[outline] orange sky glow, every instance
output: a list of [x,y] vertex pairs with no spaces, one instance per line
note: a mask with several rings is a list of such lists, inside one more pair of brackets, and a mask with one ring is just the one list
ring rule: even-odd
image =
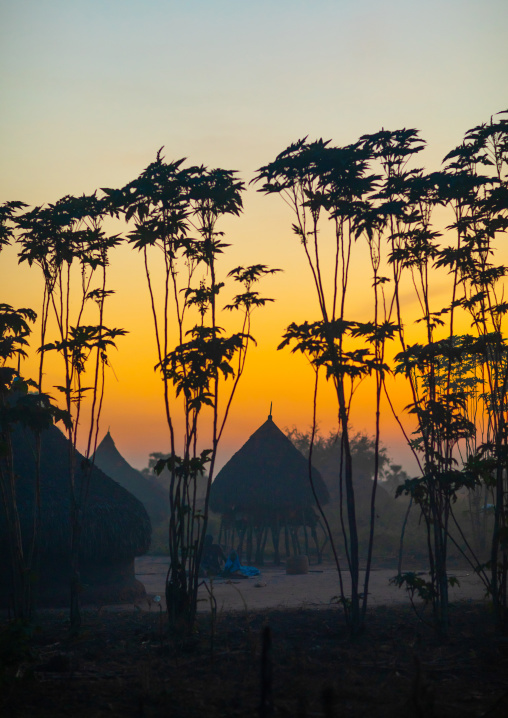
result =
[[[506,107],[508,5],[496,0],[480,3],[444,0],[421,4],[391,0],[381,6],[373,0],[259,3],[130,1],[106,3],[21,0],[3,2],[0,44],[4,112],[0,122],[0,201],[23,200],[32,206],[56,201],[63,195],[89,193],[101,187],[120,187],[136,177],[163,145],[167,161],[188,156],[188,163],[236,169],[247,185],[242,216],[224,219],[219,226],[230,246],[219,266],[224,277],[233,266],[261,263],[284,272],[264,280],[259,291],[276,300],[254,313],[252,332],[258,343],[250,349],[246,370],[233,405],[218,455],[219,469],[267,417],[273,401],[273,418],[279,427],[309,428],[312,417],[313,373],[304,358],[276,348],[288,323],[318,319],[316,298],[301,246],[291,230],[292,215],[279,197],[263,197],[249,183],[257,170],[299,137],[323,137],[344,145],[381,128],[417,127],[429,145],[413,165],[437,170],[445,154],[460,142],[465,131]],[[147,465],[149,452],[166,450],[168,443],[151,317],[141,255],[124,244],[112,252],[108,286],[116,291],[107,305],[105,324],[129,330],[112,353],[101,425],[101,437],[109,428],[120,452],[138,469]],[[0,253],[0,302],[41,310],[42,280],[36,267],[18,266],[15,245]],[[367,250],[360,240],[355,250],[347,309],[351,319],[372,320],[372,283]],[[382,410],[382,440],[392,459],[410,471],[416,466],[385,401]],[[373,382],[366,380],[356,393],[350,421],[354,431],[373,433]],[[337,427],[336,401],[322,377],[317,419],[324,434]],[[393,399],[399,415],[410,399],[404,382],[389,380]],[[432,288],[436,307],[447,294],[448,277],[436,274]],[[37,328],[22,373],[36,373]],[[60,382],[58,364],[54,360],[47,366],[46,391]],[[418,310],[410,284],[404,293],[405,311],[415,319]],[[224,312],[223,325],[229,330],[238,329],[240,317]],[[125,226],[111,220],[111,232],[125,232]],[[445,226],[448,218],[437,214],[438,229]],[[418,327],[408,330],[416,341]]]

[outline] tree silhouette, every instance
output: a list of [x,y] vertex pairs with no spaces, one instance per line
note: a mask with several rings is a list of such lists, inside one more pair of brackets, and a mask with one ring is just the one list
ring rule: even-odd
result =
[[[419,507],[427,529],[430,571],[430,580],[422,588],[433,605],[436,628],[444,635],[448,628],[448,592],[447,557],[449,540],[457,543],[450,529],[451,525],[458,531],[468,556],[494,599],[498,619],[501,614],[496,586],[503,570],[499,563],[496,548],[505,509],[499,509],[500,521],[494,531],[491,567],[496,564],[490,581],[468,543],[453,510],[458,491],[465,488],[474,495],[481,479],[497,451],[493,446],[502,447],[498,428],[504,424],[503,394],[505,353],[501,324],[504,311],[498,295],[505,270],[490,263],[495,235],[507,228],[502,173],[506,150],[506,120],[467,132],[465,142],[447,155],[445,171],[427,175],[421,170],[408,170],[405,163],[421,148],[416,134],[381,133],[363,138],[383,167],[382,187],[376,198],[378,212],[386,215],[385,233],[392,270],[393,289],[391,305],[395,307],[401,350],[396,358],[396,372],[408,380],[412,395],[409,411],[416,420],[416,430],[410,443],[421,469],[421,476],[406,480],[399,491],[409,494]],[[406,338],[405,312],[401,299],[401,288],[406,278],[412,283],[422,315],[416,320],[424,329],[425,342],[410,345]],[[450,295],[446,306],[435,306],[433,273],[444,269],[450,277]],[[455,220],[443,235],[432,228],[432,211],[439,204],[451,209]],[[456,327],[463,319],[464,311],[470,313],[476,335],[457,336]],[[504,505],[505,489],[501,488],[503,471],[497,463],[498,506]],[[478,170],[494,166],[494,176],[481,175]],[[412,575],[398,576],[399,585],[413,580]],[[477,441],[486,428],[487,441]]]
[[[240,215],[244,184],[230,171],[200,167],[182,168],[183,160],[166,163],[160,150],[155,160],[139,176],[120,191],[105,190],[112,213],[125,213],[126,220],[134,220],[134,229],[128,234],[131,245],[142,253],[149,292],[157,349],[157,368],[162,378],[166,419],[169,431],[169,456],[158,460],[155,466],[157,474],[168,470],[170,516],[168,533],[170,562],[166,583],[167,610],[171,629],[191,631],[195,618],[199,580],[199,568],[208,518],[209,490],[213,479],[217,448],[227,420],[232,400],[244,369],[249,343],[253,340],[250,334],[251,316],[254,309],[272,300],[261,297],[253,286],[265,275],[275,272],[262,264],[232,269],[228,277],[243,285],[243,289],[225,309],[243,311],[241,330],[228,336],[218,323],[218,299],[225,283],[218,278],[218,259],[228,247],[216,225],[225,214]],[[159,307],[150,265],[151,253],[157,254],[164,271],[162,303]],[[197,503],[199,478],[205,475],[208,470],[204,507],[201,511]],[[198,439],[201,427],[208,424],[209,445],[202,449]],[[183,416],[183,436],[179,438],[175,424],[179,405]],[[224,385],[229,379],[231,383],[229,391]]]
[[[348,568],[351,575],[351,596],[345,594],[341,568],[331,532],[329,533],[339,577],[342,602],[351,631],[356,634],[362,631],[367,601],[370,564],[372,553],[373,528],[369,545],[367,570],[363,593],[359,584],[359,551],[352,454],[350,445],[349,416],[351,403],[357,383],[373,372],[383,374],[388,368],[383,362],[380,347],[384,339],[393,337],[394,327],[387,323],[381,329],[376,312],[374,325],[364,325],[346,318],[346,298],[350,280],[352,249],[356,239],[365,230],[365,218],[369,212],[369,196],[375,187],[376,177],[369,172],[370,151],[360,143],[341,148],[331,146],[329,141],[306,142],[306,138],[291,145],[272,162],[259,170],[255,182],[265,181],[259,191],[269,194],[280,194],[293,211],[294,220],[293,231],[300,241],[307,260],[316,292],[320,314],[319,321],[289,325],[279,349],[292,344],[293,350],[306,354],[315,371],[314,436],[318,377],[321,367],[333,385],[337,399],[339,426],[342,446],[339,479],[341,496],[340,515]],[[333,261],[331,277],[326,278],[325,242],[321,233],[323,218],[327,218],[333,228]],[[373,486],[371,518],[373,525],[376,486],[379,472],[376,468]],[[351,339],[364,338],[364,347],[354,348]],[[326,516],[322,512],[323,519],[328,526]],[[327,282],[332,289],[326,292]]]
[[[97,441],[105,386],[105,370],[108,364],[108,350],[115,345],[115,339],[126,332],[122,329],[110,329],[104,325],[104,310],[106,299],[112,293],[107,287],[108,252],[120,242],[119,236],[107,236],[101,227],[106,211],[105,203],[94,195],[76,197],[66,196],[53,205],[35,208],[16,218],[21,248],[18,261],[38,266],[43,272],[44,284],[41,318],[41,339],[38,389],[42,392],[44,355],[49,351],[56,351],[62,358],[63,384],[55,387],[62,395],[66,411],[71,420],[67,428],[69,443],[69,480],[71,503],[71,536],[70,567],[71,603],[70,608],[71,630],[76,633],[81,624],[80,605],[79,548],[89,480]],[[88,465],[88,479],[77,486],[75,480],[75,457],[83,406],[88,396],[90,412],[84,455]],[[47,343],[46,338],[50,317],[55,321],[58,337],[55,341]],[[89,306],[97,309],[97,324],[84,324]],[[83,383],[90,363],[92,379],[87,375],[89,387]],[[77,300],[77,307],[72,318],[73,302]],[[98,287],[93,285],[99,275]]]
[[[24,621],[31,620],[34,607],[34,591],[36,584],[39,543],[40,513],[40,471],[41,433],[55,422],[61,420],[68,424],[69,416],[53,405],[48,395],[28,390],[36,386],[33,381],[23,379],[18,370],[9,365],[14,361],[19,364],[19,360],[26,356],[25,349],[30,332],[30,324],[36,320],[36,313],[27,308],[15,309],[5,304],[0,304],[0,489],[6,530],[12,583],[11,604],[15,618]],[[19,427],[32,432],[35,438],[34,510],[29,533],[23,533],[17,493],[12,441],[12,432]]]

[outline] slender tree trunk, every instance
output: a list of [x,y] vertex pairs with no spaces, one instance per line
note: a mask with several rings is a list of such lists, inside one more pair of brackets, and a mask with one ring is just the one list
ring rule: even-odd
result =
[[311,533],[313,540],[315,544],[316,550],[317,563],[319,566],[322,562],[322,557],[320,549],[319,544],[316,528],[314,526],[312,527],[311,528]]
[[351,631],[354,636],[361,632],[362,626],[359,591],[359,547],[357,527],[352,458],[349,439],[347,420],[347,411],[342,382],[337,382],[341,425],[344,460],[344,480],[346,491],[346,500],[349,532],[350,558],[349,564],[351,580]]
[[309,548],[308,535],[307,528],[305,520],[305,515],[303,511],[302,521],[303,520],[304,541],[305,549],[305,553],[310,559],[309,554]]

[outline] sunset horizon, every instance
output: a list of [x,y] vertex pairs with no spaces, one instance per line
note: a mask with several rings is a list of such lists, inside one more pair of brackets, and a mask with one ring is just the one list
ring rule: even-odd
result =
[[[245,183],[244,210],[240,217],[225,216],[218,224],[229,246],[219,264],[224,279],[233,266],[261,263],[284,272],[264,279],[260,292],[276,301],[253,312],[252,333],[258,344],[250,346],[245,369],[218,449],[218,469],[266,419],[272,401],[276,425],[306,431],[312,424],[313,373],[304,358],[276,348],[290,323],[317,320],[319,306],[299,239],[291,232],[292,214],[278,197],[263,197],[250,182],[260,168],[298,138],[331,140],[332,145],[345,146],[381,129],[417,128],[427,147],[412,162],[412,167],[437,172],[446,153],[461,142],[465,131],[504,109],[502,88],[508,63],[502,49],[502,21],[491,25],[489,17],[506,18],[506,6],[493,0],[480,7],[456,2],[428,3],[424,14],[413,4],[392,1],[382,8],[375,2],[257,3],[256,7],[228,2],[179,4],[158,2],[110,4],[54,2],[41,6],[35,2],[3,3],[4,111],[0,200],[20,200],[32,207],[53,204],[66,195],[77,196],[126,185],[154,160],[160,147],[167,163],[185,157],[185,164],[230,169]],[[111,251],[108,284],[116,293],[107,301],[106,322],[128,331],[111,354],[98,440],[110,429],[120,451],[138,470],[147,465],[149,452],[167,449],[169,438],[164,412],[147,288],[140,254],[124,243]],[[38,268],[18,264],[16,244],[1,251],[2,300],[16,308],[27,306],[40,313],[42,281]],[[350,318],[367,322],[372,316],[371,277],[363,271],[369,254],[359,239],[348,302]],[[416,472],[416,464],[386,400],[382,407],[381,440],[393,462]],[[350,417],[351,431],[374,435],[371,379],[359,389]],[[335,394],[321,377],[317,421],[323,435],[338,428]],[[21,369],[32,378],[36,373],[37,325],[32,335],[29,359]],[[393,395],[401,417],[410,398],[402,381]],[[54,386],[61,383],[53,362],[45,380],[45,389],[56,398]],[[106,232],[127,234],[128,229],[120,220],[106,220]],[[233,328],[235,317],[221,313],[218,323]],[[446,217],[437,220],[438,229],[446,226]],[[48,341],[57,337],[49,330]]]

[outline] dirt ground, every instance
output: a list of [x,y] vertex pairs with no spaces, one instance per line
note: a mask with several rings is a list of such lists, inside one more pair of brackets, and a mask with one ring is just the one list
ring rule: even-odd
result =
[[83,612],[83,629],[77,638],[69,639],[67,610],[40,611],[32,637],[0,624],[0,716],[8,718],[191,718],[278,717],[368,718],[506,718],[508,701],[508,639],[497,635],[480,587],[466,570],[455,572],[462,585],[452,597],[449,638],[439,639],[429,624],[416,618],[403,592],[387,585],[393,571],[374,571],[365,633],[353,640],[348,636],[341,607],[331,600],[337,592],[337,577],[331,565],[311,566],[311,574],[288,577],[282,568],[265,567],[259,577],[229,582],[215,580],[212,589],[218,608],[215,618],[209,611],[208,592],[203,587],[197,626],[193,636],[182,638],[168,635],[164,608],[152,596],[163,595],[166,559],[146,557],[137,561],[137,577],[145,583],[149,599],[140,604],[115,607],[89,606]]
[[[218,578],[213,580],[212,585],[218,611],[244,610],[246,608],[253,611],[268,609],[303,608],[327,608],[340,591],[336,567],[330,563],[320,565],[310,565],[308,574],[296,575],[287,575],[284,566],[276,567],[269,565],[261,568],[261,575],[255,578],[227,580]],[[371,573],[369,585],[369,605],[376,606],[405,605],[409,602],[405,591],[389,584],[389,580],[397,572],[393,569],[374,569]],[[136,577],[144,584],[149,598],[160,596],[164,607],[164,588],[168,562],[166,557],[145,556],[137,559],[135,565]],[[474,601],[482,600],[484,596],[483,586],[475,573],[465,569],[457,569],[454,573],[461,585],[450,588],[450,600],[455,601],[461,600]],[[199,610],[206,611],[210,608],[209,594],[205,587],[201,587],[199,594]],[[349,574],[344,574],[345,587],[350,585]]]

